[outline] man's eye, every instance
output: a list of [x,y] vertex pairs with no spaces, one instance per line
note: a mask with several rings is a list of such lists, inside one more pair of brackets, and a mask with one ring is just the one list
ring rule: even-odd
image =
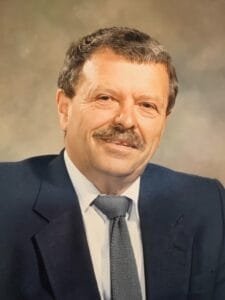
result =
[[103,95],[97,95],[95,98],[95,102],[98,107],[103,108],[110,108],[115,107],[115,106],[117,103],[116,99],[113,97],[109,95],[101,94]]
[[152,108],[152,104],[151,104],[147,102],[143,102],[142,104],[141,102],[141,106],[145,107],[146,108]]
[[107,101],[112,99],[111,96],[106,95],[102,95],[97,98],[100,100]]
[[157,106],[155,104],[148,102],[141,102],[140,105],[141,106],[145,108],[151,108],[157,110]]

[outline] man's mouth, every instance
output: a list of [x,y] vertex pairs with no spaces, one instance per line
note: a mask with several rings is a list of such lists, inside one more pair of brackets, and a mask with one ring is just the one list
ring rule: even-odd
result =
[[105,139],[101,139],[107,143],[111,143],[121,146],[123,146],[131,148],[137,149],[137,146],[135,144],[128,142],[130,141],[122,140],[117,140]]

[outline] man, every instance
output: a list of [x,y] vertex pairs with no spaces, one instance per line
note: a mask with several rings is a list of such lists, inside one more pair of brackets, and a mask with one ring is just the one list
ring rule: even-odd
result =
[[[31,158],[18,163],[3,163],[0,168],[1,207],[0,272],[0,298],[6,300],[26,300],[119,299],[181,300],[186,299],[225,300],[224,190],[220,183],[215,180],[180,173],[148,163],[156,149],[164,130],[167,118],[175,102],[178,84],[175,71],[169,55],[163,46],[146,34],[133,29],[114,27],[100,30],[72,44],[67,52],[64,64],[58,79],[57,101],[60,124],[65,134],[65,150],[58,156],[47,156]],[[110,217],[111,208],[102,206],[109,203],[115,211],[119,202],[125,203],[126,210],[118,216]]]

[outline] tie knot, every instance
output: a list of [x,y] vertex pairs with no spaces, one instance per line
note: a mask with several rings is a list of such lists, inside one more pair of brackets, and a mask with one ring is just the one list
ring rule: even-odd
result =
[[105,195],[107,196],[99,196],[95,199],[94,204],[100,211],[110,219],[112,219],[118,217],[125,217],[125,216],[128,211],[130,202],[128,198],[124,196],[109,196]]

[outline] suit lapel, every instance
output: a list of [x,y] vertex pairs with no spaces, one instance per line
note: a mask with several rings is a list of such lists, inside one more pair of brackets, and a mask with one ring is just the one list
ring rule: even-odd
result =
[[[37,199],[33,210],[46,220],[46,225],[34,237],[41,259],[40,265],[43,264],[49,280],[55,299],[59,300],[84,299],[100,299],[89,251],[79,205],[64,164],[63,156],[61,155],[52,161],[45,172]],[[172,189],[174,185],[160,168],[150,165],[146,170],[141,180],[139,208],[141,229],[143,245],[147,299],[186,299],[189,281],[191,260],[191,251],[193,240],[192,235],[186,226],[183,206],[177,204],[179,195]]]
[[139,207],[145,267],[146,289],[147,299],[178,299],[176,300],[185,299],[188,289],[190,272],[192,243],[193,243],[192,235],[185,224],[185,218],[182,205],[178,205],[176,192],[172,190],[170,179],[162,173],[161,169],[151,164],[146,170],[141,182]]
[[34,211],[47,220],[46,225],[41,231],[36,234],[34,238],[41,257],[42,263],[47,273],[48,277],[55,299],[65,300],[76,299],[100,299],[87,242],[79,204],[65,167],[62,154],[52,161],[45,173],[37,200],[34,207]]

